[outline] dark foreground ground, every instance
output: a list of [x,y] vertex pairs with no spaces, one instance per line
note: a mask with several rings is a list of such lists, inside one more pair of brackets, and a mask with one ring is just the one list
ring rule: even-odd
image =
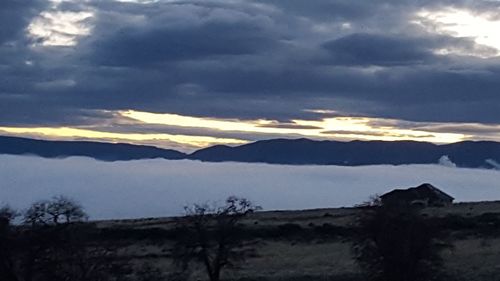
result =
[[[295,211],[275,211],[254,213],[244,220],[245,228],[252,247],[256,250],[254,254],[235,267],[224,270],[221,278],[225,280],[360,280],[360,270],[354,259],[352,248],[353,225],[362,209],[356,208],[338,208]],[[423,209],[423,215],[438,220],[440,225],[448,235],[447,239],[452,246],[441,252],[444,262],[444,268],[446,272],[463,280],[488,281],[500,279],[500,202],[477,202],[473,203],[459,203],[448,207]],[[138,270],[147,265],[148,270],[152,267],[166,275],[174,270],[172,263],[172,250],[174,243],[171,237],[175,222],[174,218],[152,218],[136,220],[104,221],[95,222],[100,231],[99,238],[119,246],[119,258],[130,262],[131,266]],[[206,280],[204,268],[199,266],[192,269],[191,280]]]

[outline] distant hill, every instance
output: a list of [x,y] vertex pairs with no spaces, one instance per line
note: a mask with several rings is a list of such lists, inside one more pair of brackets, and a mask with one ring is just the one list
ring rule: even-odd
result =
[[279,139],[265,140],[234,147],[218,145],[198,150],[189,155],[178,151],[150,146],[79,141],[48,141],[14,137],[0,136],[0,154],[30,154],[50,158],[74,156],[86,156],[105,161],[127,160],[161,158],[174,160],[181,159],[187,159],[211,162],[222,162],[226,161],[258,163],[301,165],[338,165],[349,166],[387,164],[397,165],[406,164],[436,164],[442,156],[446,156],[459,167],[486,168],[500,168],[500,143],[484,141],[468,141],[442,145],[423,142],[409,141],[352,141],[348,142],[332,141],[317,141],[306,139]]
[[25,155],[23,154],[35,155],[48,158],[56,158],[74,156],[85,156],[105,161],[133,160],[138,159],[150,159],[154,158],[175,159],[183,159],[186,155],[178,151],[167,149],[163,149],[151,146],[136,145],[119,143],[109,143],[82,141],[51,141],[39,140],[15,137],[0,136],[0,154],[4,154]]
[[315,141],[307,139],[274,139],[261,141],[234,147],[220,145],[199,150],[191,154],[187,158],[213,162],[231,161],[242,162],[257,162],[277,164],[290,164],[343,165],[347,166],[389,164],[397,165],[404,164],[432,164],[437,163],[441,157],[447,155],[452,162],[461,167],[477,167],[492,168],[488,161],[500,162],[500,143],[483,141],[477,142],[470,141],[441,145],[423,142],[407,141],[352,141],[348,142],[330,141]]

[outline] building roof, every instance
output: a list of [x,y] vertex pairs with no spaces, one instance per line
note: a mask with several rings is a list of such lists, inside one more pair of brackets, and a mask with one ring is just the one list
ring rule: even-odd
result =
[[395,198],[412,200],[413,199],[423,199],[430,198],[437,199],[445,201],[453,201],[454,199],[453,197],[442,191],[431,184],[425,182],[424,184],[414,187],[406,189],[396,189],[380,196],[382,200],[386,199]]

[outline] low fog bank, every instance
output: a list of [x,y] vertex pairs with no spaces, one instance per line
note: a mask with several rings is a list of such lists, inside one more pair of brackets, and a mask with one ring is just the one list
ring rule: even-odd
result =
[[430,182],[461,201],[500,200],[500,171],[489,170],[454,168],[437,165],[375,166],[353,167],[327,166],[286,166],[263,164],[229,163],[206,163],[195,161],[146,160],[109,163],[86,158],[51,159],[23,156],[0,155],[0,203],[8,204],[15,208],[24,208],[36,200],[47,199],[54,195],[66,195],[79,201],[86,209],[92,219],[156,217],[182,214],[183,205],[199,202],[219,201],[230,195],[237,195],[251,199],[266,210],[277,209],[297,209],[352,206],[368,199],[370,195],[383,193],[397,187],[410,187],[425,182]]

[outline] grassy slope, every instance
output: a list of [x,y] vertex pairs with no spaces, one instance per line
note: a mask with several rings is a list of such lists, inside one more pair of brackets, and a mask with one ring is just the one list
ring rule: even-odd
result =
[[[257,255],[250,258],[237,268],[228,270],[223,273],[224,279],[239,280],[344,280],[344,278],[333,278],[343,276],[350,281],[349,276],[356,276],[359,270],[352,257],[348,230],[354,221],[359,210],[354,208],[342,208],[295,211],[274,211],[257,213],[245,220],[249,234],[255,236]],[[431,217],[446,217],[445,223],[449,224],[450,236],[454,248],[443,252],[447,271],[463,277],[467,280],[495,280],[500,274],[500,233],[499,224],[500,202],[479,202],[475,203],[462,203],[443,208],[429,208],[423,211]],[[173,242],[162,238],[174,224],[171,218],[112,221],[98,222],[98,226],[105,230],[112,230],[123,235],[116,240],[123,242],[122,253],[123,257],[132,260],[138,265],[144,262],[150,262],[160,267],[167,273],[171,268],[170,251]],[[326,236],[321,233],[325,224],[340,235],[334,236]],[[202,267],[194,269],[193,278],[205,279]]]

